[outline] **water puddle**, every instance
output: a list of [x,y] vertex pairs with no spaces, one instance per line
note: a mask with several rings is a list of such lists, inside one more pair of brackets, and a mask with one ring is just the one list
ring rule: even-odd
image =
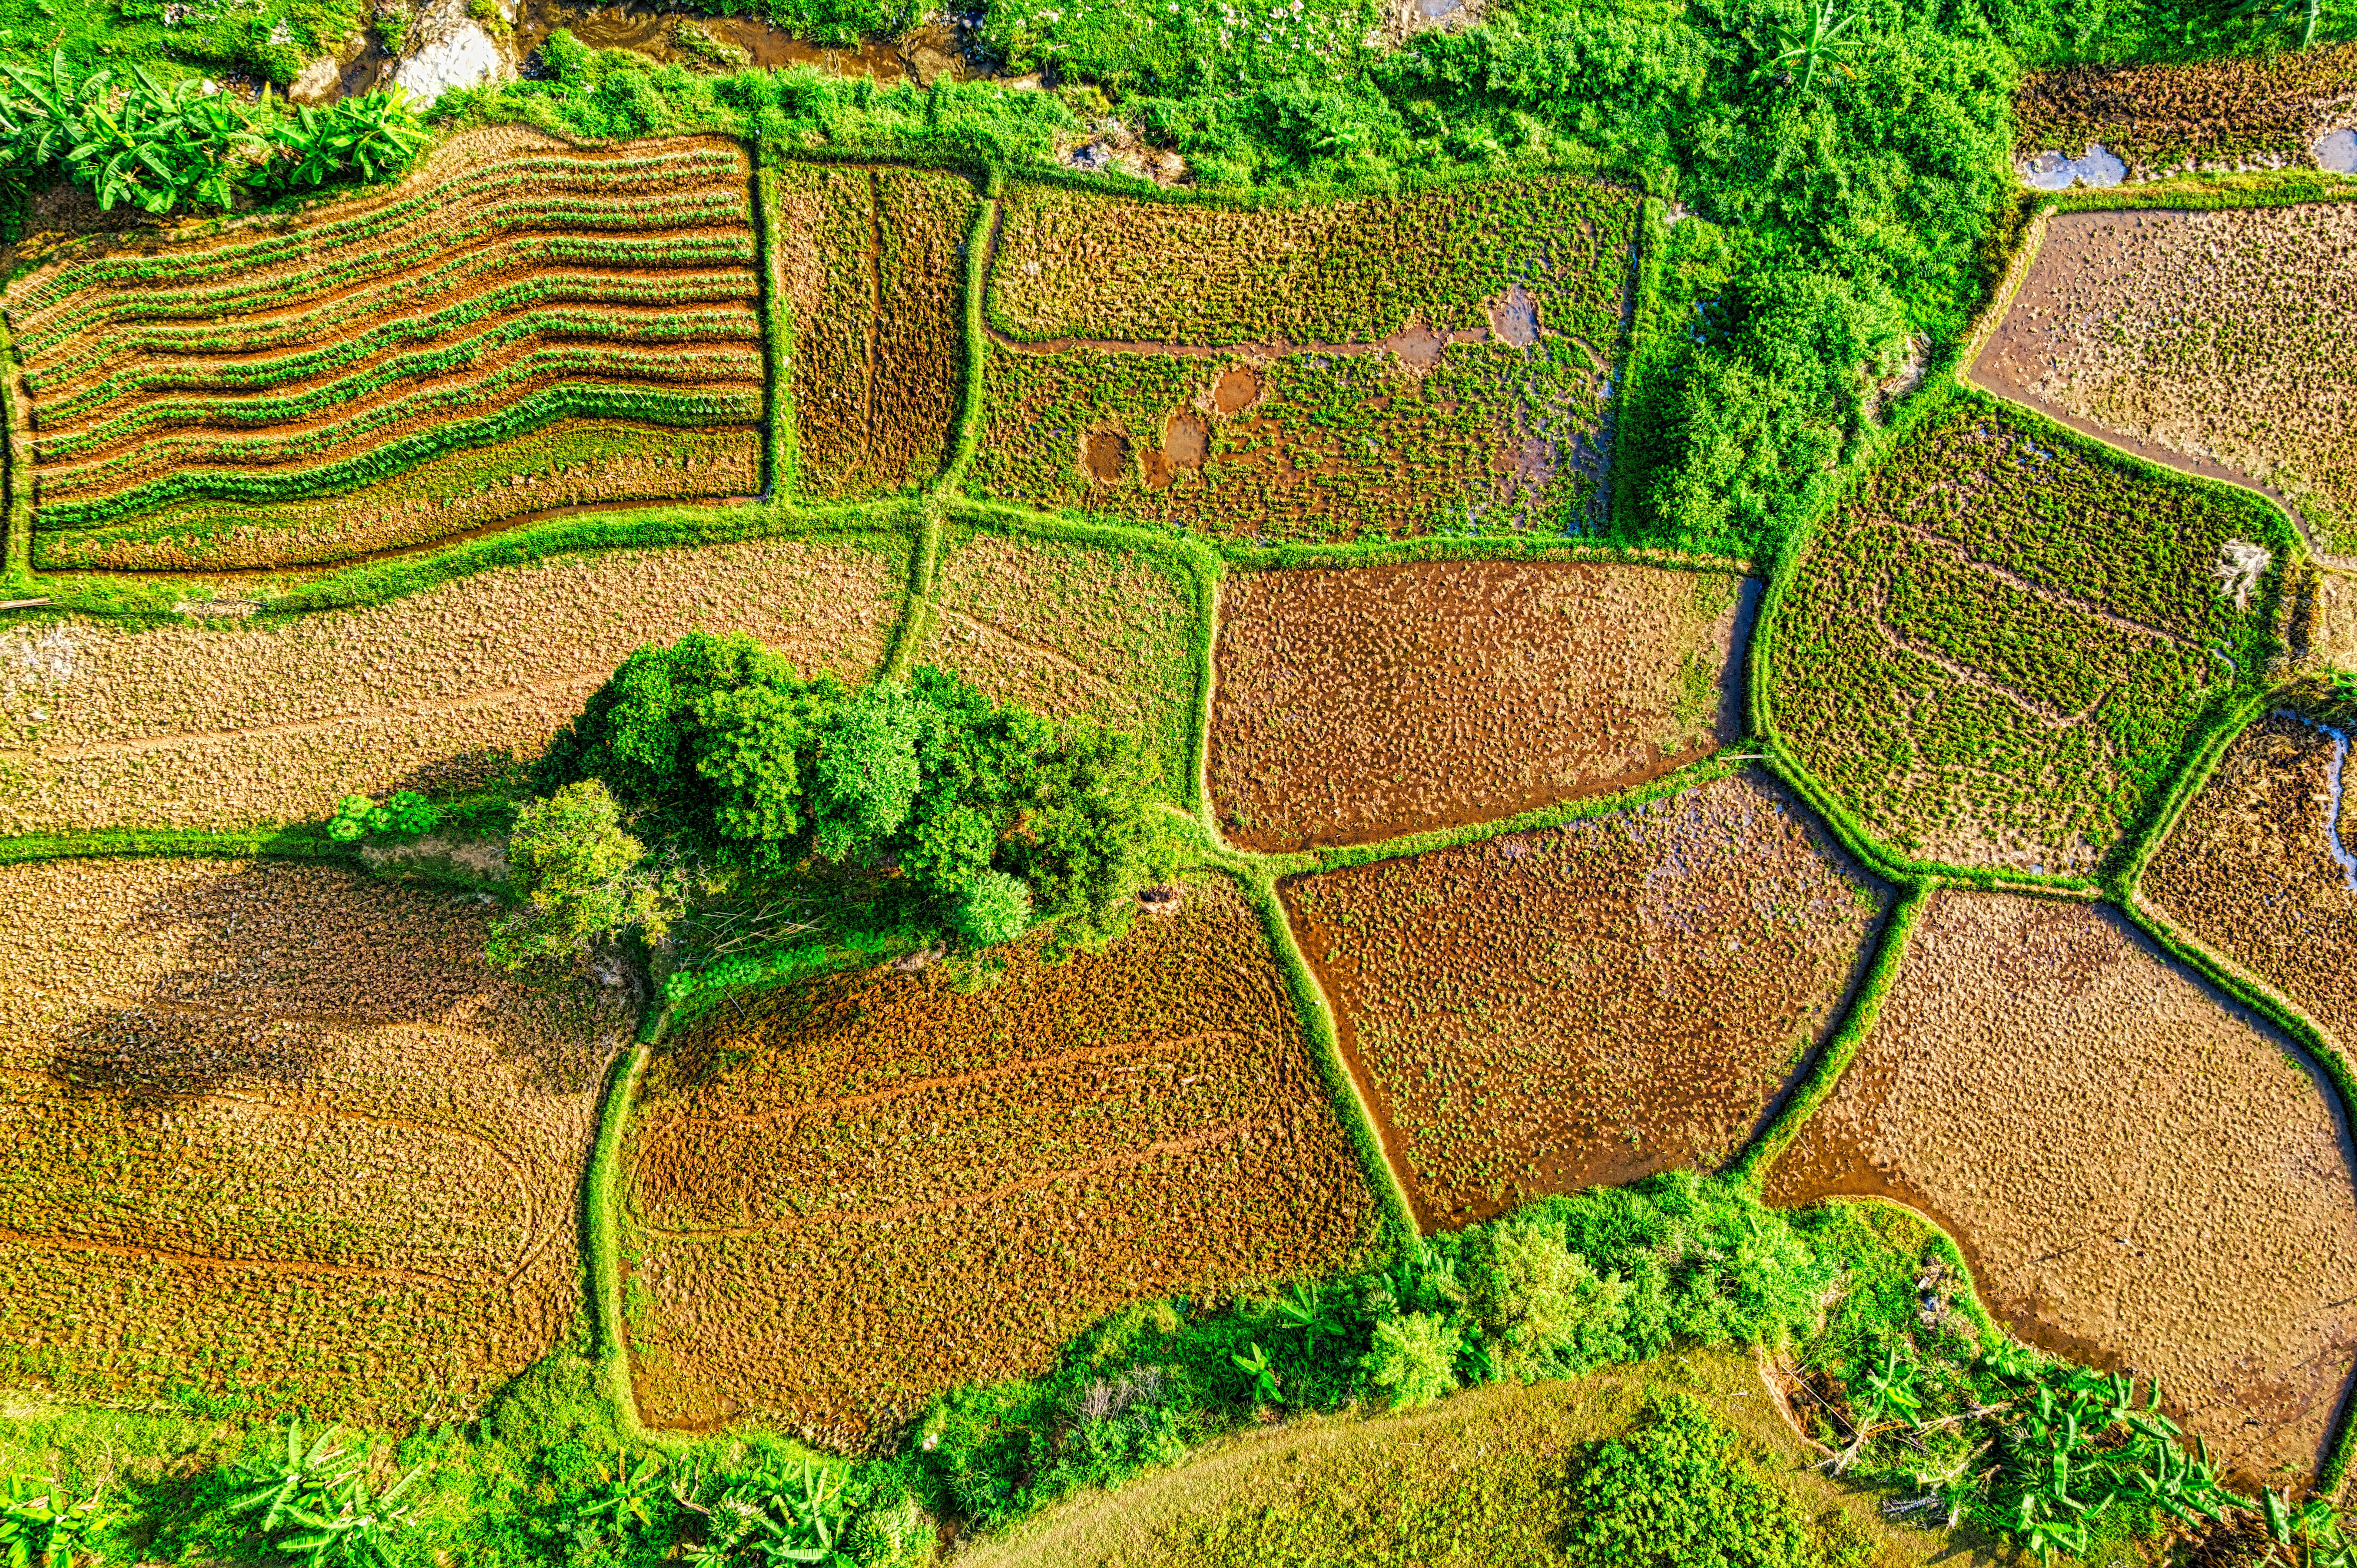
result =
[[1083,464],[1093,478],[1102,483],[1112,484],[1120,482],[1125,474],[1131,448],[1128,439],[1118,432],[1100,430],[1088,433],[1083,445]]
[[2319,135],[2311,145],[2311,152],[2319,166],[2326,171],[2357,176],[2357,130],[2341,129]]
[[2348,734],[2301,713],[2287,709],[2277,709],[2275,716],[2289,719],[2312,728],[2332,739],[2333,749],[2327,774],[2329,802],[2324,827],[2327,850],[2342,871],[2351,891],[2357,894],[2357,858],[2345,844],[2341,830],[2344,802],[2344,785],[2351,738]]
[[2022,162],[2019,167],[2023,182],[2033,189],[2061,191],[2081,184],[2093,188],[2107,188],[2121,184],[2128,174],[2125,162],[2097,142],[2089,144],[2083,157],[2071,159],[2055,151],[2041,152]]
[[1182,412],[1173,416],[1167,425],[1161,449],[1146,454],[1144,460],[1145,481],[1149,488],[1163,489],[1172,483],[1180,469],[1200,470],[1207,460],[1210,427],[1199,414]]
[[1259,372],[1250,365],[1236,365],[1224,371],[1215,384],[1211,394],[1213,411],[1222,414],[1233,413],[1248,406],[1259,398],[1263,391]]
[[1525,349],[1534,346],[1540,337],[1537,302],[1519,280],[1509,286],[1504,294],[1484,302],[1492,338],[1512,347]]
[[936,80],[963,81],[979,74],[965,58],[955,27],[938,25],[917,28],[895,39],[869,39],[846,47],[815,45],[754,17],[705,16],[633,4],[593,5],[576,0],[524,0],[515,28],[515,46],[521,55],[537,48],[551,32],[563,28],[592,48],[624,48],[660,61],[721,69],[748,66],[774,69],[807,64],[828,75],[873,77],[881,87],[908,83],[929,88]]

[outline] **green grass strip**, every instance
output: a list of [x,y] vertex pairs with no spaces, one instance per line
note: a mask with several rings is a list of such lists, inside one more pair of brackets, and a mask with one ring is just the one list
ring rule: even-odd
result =
[[[1623,402],[1635,379],[1632,372],[1646,349],[1663,338],[1663,252],[1667,242],[1664,204],[1660,197],[1647,194],[1641,202],[1633,242],[1634,271],[1627,339],[1615,388],[1615,403]],[[1616,435],[1609,456],[1608,529],[1618,536],[1631,536],[1641,528],[1640,471]],[[1619,430],[1627,431],[1627,421],[1620,420]]]
[[1884,922],[1873,957],[1841,1022],[1827,1037],[1805,1079],[1789,1096],[1768,1128],[1755,1139],[1727,1173],[1730,1178],[1759,1191],[1777,1159],[1797,1139],[1808,1121],[1830,1096],[1878,1019],[1881,1004],[1900,972],[1910,937],[1938,883],[1926,879],[1906,883]]
[[1405,1185],[1386,1155],[1367,1098],[1343,1058],[1332,1006],[1310,969],[1294,934],[1272,877],[1264,866],[1222,868],[1235,877],[1259,915],[1340,1121],[1375,1197],[1391,1248],[1402,1251],[1421,1236]]
[[1628,545],[1598,540],[1518,531],[1501,533],[1424,535],[1406,538],[1325,543],[1305,542],[1262,547],[1222,538],[1215,543],[1230,564],[1243,569],[1350,568],[1448,560],[1485,560],[1559,561],[1609,564],[1649,565],[1684,570],[1751,574],[1759,569],[1752,559],[1707,552],[1688,552]]
[[5,514],[0,514],[0,575],[10,581],[27,581],[31,578],[32,490],[29,446],[29,422],[21,418],[24,410],[17,388],[18,360],[4,317],[0,318],[0,495],[5,495]]
[[963,357],[959,410],[947,461],[929,489],[936,494],[957,495],[976,452],[985,416],[985,367],[989,344],[984,328],[984,303],[992,243],[999,211],[996,174],[986,185],[963,248]]
[[793,494],[799,466],[798,429],[791,377],[794,335],[792,314],[784,288],[781,249],[778,241],[778,183],[774,156],[765,143],[748,145],[756,166],[752,209],[764,350],[766,388],[765,499],[780,500]]
[[2287,168],[2278,170],[2189,175],[2133,186],[2075,188],[2049,196],[2050,209],[2058,212],[2143,209],[2211,210],[2357,200],[2357,180],[2315,169]]
[[0,864],[76,858],[157,857],[240,859],[262,856],[307,859],[362,865],[358,846],[328,839],[323,824],[305,823],[232,830],[165,829],[115,827],[56,833],[38,833],[0,838]]
[[942,510],[937,505],[927,503],[917,509],[918,521],[900,613],[880,676],[894,681],[905,679],[938,614],[934,602],[944,530]]
[[631,1047],[618,1058],[608,1079],[583,1187],[584,1235],[588,1259],[595,1360],[598,1380],[617,1426],[626,1438],[641,1443],[651,1440],[637,1404],[630,1366],[621,1271],[620,1175],[628,1122],[654,1044],[662,1036],[668,1015],[666,1009],[650,1009]]
[[2274,693],[2263,689],[2230,702],[2217,710],[2206,726],[2188,744],[2188,760],[2176,770],[2169,787],[2150,806],[2104,885],[2113,897],[2126,906],[2135,901],[2149,862],[2166,842],[2182,814],[2210,779],[2232,743],[2275,703]]

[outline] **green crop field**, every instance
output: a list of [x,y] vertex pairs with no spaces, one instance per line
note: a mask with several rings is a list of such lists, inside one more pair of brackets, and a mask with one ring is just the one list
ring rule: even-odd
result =
[[940,15],[873,0],[762,0],[717,14],[485,0],[0,0],[0,1568],[2349,1568],[2356,1561],[2357,1116],[2357,590],[2341,313],[2357,171],[2357,15],[2328,4],[1625,6],[1541,0],[991,0]]

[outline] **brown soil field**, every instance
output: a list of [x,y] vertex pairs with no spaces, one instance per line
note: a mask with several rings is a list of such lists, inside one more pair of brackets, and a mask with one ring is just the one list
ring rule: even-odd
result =
[[799,486],[809,494],[836,498],[904,489],[931,480],[943,466],[958,410],[963,359],[963,251],[979,201],[971,182],[951,171],[788,163],[776,166],[771,233],[776,236],[785,298],[792,312],[791,393],[799,451]]
[[2016,146],[2026,154],[2056,150],[2076,158],[2091,141],[2102,143],[2142,178],[2196,164],[2209,166],[2313,166],[2310,145],[2320,133],[2357,124],[2357,44],[2343,43],[2261,56],[2231,57],[2192,63],[2133,66],[2082,66],[2029,75],[2015,93]]
[[809,668],[862,680],[880,663],[896,618],[906,561],[901,552],[758,540],[736,544],[565,557],[526,566],[495,568],[381,605],[226,629],[187,625],[136,631],[81,618],[0,632],[0,835],[122,825],[221,829],[325,816],[342,795],[399,788],[455,789],[479,779],[503,752],[533,756],[632,649],[695,629],[749,632]]
[[1920,923],[1878,1022],[1835,1091],[1770,1176],[1770,1199],[1794,1205],[1836,1195],[1883,1195],[1914,1207],[1944,1226],[1964,1248],[1985,1301],[2022,1337],[2085,1363],[2157,1377],[2169,1406],[2243,1484],[2281,1483],[2280,1466],[2306,1474],[2319,1462],[2357,1348],[2357,1207],[2348,1136],[2329,1088],[2280,1038],[2175,966],[2113,911],[2072,902],[1943,892]]
[[2294,1003],[2346,1053],[2357,1057],[2357,867],[2336,857],[2357,849],[2357,818],[2340,791],[2357,783],[2347,765],[2347,736],[2279,711],[2238,736],[2147,868],[2141,893],[2170,924],[2265,980]]
[[504,1380],[584,1331],[576,1201],[606,1061],[628,1036],[629,1007],[587,983],[511,980],[479,957],[493,905],[290,863],[66,861],[0,866],[0,898],[12,912],[0,950],[11,983],[0,996],[0,1378],[45,1384],[66,1397],[145,1402],[175,1388],[251,1398],[257,1412],[307,1407],[376,1424],[469,1418]]
[[1975,381],[2153,461],[2266,488],[2302,515],[2313,544],[2324,553],[2357,553],[2357,439],[2338,409],[2357,397],[2357,344],[2349,323],[2357,310],[2357,211],[2330,203],[2198,212],[2168,210],[2058,213],[2008,314],[1973,367]]
[[1335,1007],[1349,1056],[1425,1227],[1454,1229],[1541,1195],[1630,1181],[1674,1165],[1717,1166],[1743,1147],[1837,1012],[1889,895],[1850,866],[1781,785],[1741,774],[1612,816],[1289,880],[1283,892],[1306,953]]
[[[231,564],[275,564],[274,535],[306,560],[334,558],[457,532],[480,521],[446,506],[438,532],[372,492],[405,468],[574,420],[642,419],[661,428],[645,457],[676,445],[672,430],[731,431],[748,453],[765,413],[757,278],[752,263],[751,176],[742,147],[723,138],[673,139],[592,154],[515,127],[458,134],[383,194],[306,214],[199,225],[137,250],[68,242],[12,280],[0,298],[24,361],[37,529],[59,532],[129,526],[134,538],[152,537],[164,511],[193,558],[214,556],[214,535],[242,535]],[[561,468],[572,471],[567,505],[650,494],[633,457],[543,437],[512,474],[475,474],[467,495]],[[745,476],[705,452],[694,466],[673,461],[651,493],[679,499],[747,493]],[[303,500],[314,504],[300,521],[276,514]]]
[[701,1428],[759,1412],[832,1446],[877,1438],[949,1386],[1041,1371],[1070,1336],[1124,1302],[1176,1294],[1196,1297],[1354,1266],[1374,1242],[1378,1214],[1305,1039],[1258,918],[1223,877],[1193,881],[1175,916],[1146,918],[1104,952],[1046,965],[1034,946],[1017,950],[996,985],[963,993],[939,968],[905,975],[886,967],[769,993],[741,1015],[717,1014],[669,1043],[650,1069],[629,1148],[626,1286],[639,1401],[651,1423]]
[[1162,767],[1166,789],[1182,799],[1192,763],[1192,725],[1198,676],[1192,653],[1197,616],[1194,584],[1185,569],[1146,552],[975,533],[947,552],[939,572],[933,618],[916,660],[955,672],[1002,702],[1014,701],[1055,716],[1082,714],[1145,736]]
[[1264,852],[1374,842],[1416,831],[1501,818],[1525,809],[1626,787],[1706,755],[1741,732],[1739,650],[1758,593],[1729,575],[1614,564],[1463,560],[1361,568],[1236,572],[1223,584],[1211,758],[1211,792],[1230,841]]

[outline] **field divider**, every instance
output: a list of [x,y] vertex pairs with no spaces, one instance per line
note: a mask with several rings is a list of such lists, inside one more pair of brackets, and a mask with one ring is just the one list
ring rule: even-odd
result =
[[1332,1104],[1378,1202],[1394,1251],[1403,1251],[1420,1239],[1421,1233],[1405,1180],[1382,1136],[1368,1091],[1352,1070],[1341,1047],[1337,1004],[1327,993],[1298,942],[1274,875],[1265,865],[1223,866],[1238,881],[1259,913],[1312,1050],[1325,1078]]
[[620,1169],[628,1122],[648,1061],[668,1022],[669,1008],[656,1005],[645,1014],[635,1037],[610,1069],[583,1187],[585,1250],[587,1253],[595,1367],[616,1423],[626,1438],[644,1444],[654,1440],[638,1408],[630,1366],[621,1267]]
[[[2115,905],[2139,932],[2217,992],[2255,1015],[2292,1044],[2325,1079],[2336,1101],[2334,1108],[2342,1129],[2357,1129],[2357,1073],[2338,1043],[2264,979],[2173,925],[2164,910],[2134,890]],[[2315,1495],[2331,1497],[2341,1490],[2357,1453],[2357,1381],[2345,1385],[2335,1413],[2331,1436],[2314,1487]]]
[[0,838],[0,865],[72,858],[298,859],[343,864],[363,869],[360,845],[332,841],[319,823],[299,823],[240,830],[159,829],[116,827],[76,832],[25,834]]
[[977,452],[983,423],[988,341],[984,324],[985,295],[996,246],[1001,211],[998,175],[995,167],[987,177],[963,246],[962,377],[958,413],[948,456],[926,491],[929,496],[952,497],[961,494],[963,477]]
[[1800,1135],[1809,1120],[1828,1100],[1878,1020],[1881,1004],[1900,972],[1912,931],[1940,883],[1936,878],[1918,878],[1901,884],[1848,1008],[1818,1051],[1806,1078],[1792,1091],[1768,1127],[1760,1133],[1727,1171],[1728,1177],[1759,1194],[1776,1161]]
[[767,382],[765,407],[765,501],[779,502],[793,495],[799,458],[797,429],[791,379],[794,338],[792,309],[786,296],[777,231],[775,153],[764,143],[753,139],[745,145],[755,173],[750,200]]
[[0,318],[0,495],[5,495],[5,513],[0,515],[0,579],[28,585],[32,577],[32,522],[34,481],[28,391],[23,380],[23,368],[4,317]]
[[896,682],[903,680],[939,614],[935,601],[936,577],[944,529],[942,510],[929,499],[918,507],[909,573],[903,593],[902,610],[878,678]]

